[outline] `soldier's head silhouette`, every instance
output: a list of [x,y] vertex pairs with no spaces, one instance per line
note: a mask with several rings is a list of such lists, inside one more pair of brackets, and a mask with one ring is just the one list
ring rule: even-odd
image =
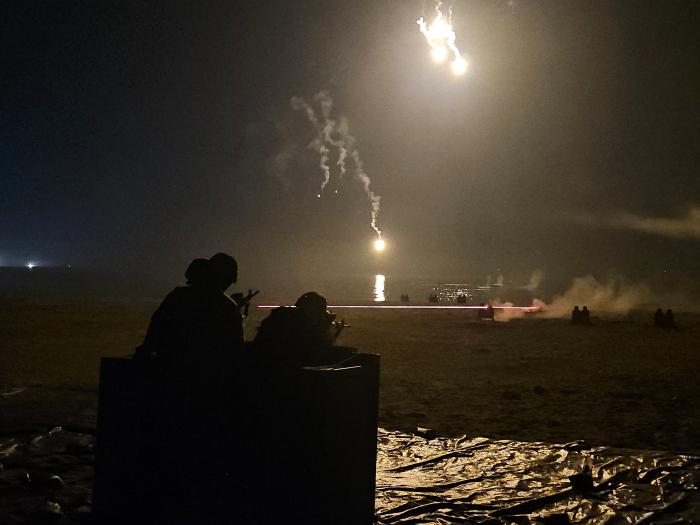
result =
[[218,291],[224,292],[229,286],[237,281],[238,273],[238,268],[236,260],[230,255],[222,253],[217,253],[209,259],[208,278],[211,285]]
[[303,316],[310,318],[317,318],[322,316],[325,314],[327,306],[327,302],[325,298],[316,292],[311,291],[305,293],[299,297],[295,304],[298,312]]
[[197,258],[192,261],[185,272],[186,284],[192,286],[204,286],[207,282],[209,274],[209,260],[202,258]]

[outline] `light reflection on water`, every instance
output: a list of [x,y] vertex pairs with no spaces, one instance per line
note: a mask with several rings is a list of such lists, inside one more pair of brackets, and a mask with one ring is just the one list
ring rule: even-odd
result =
[[382,302],[386,301],[385,292],[385,276],[381,274],[377,274],[375,277],[373,292],[374,296],[374,302]]

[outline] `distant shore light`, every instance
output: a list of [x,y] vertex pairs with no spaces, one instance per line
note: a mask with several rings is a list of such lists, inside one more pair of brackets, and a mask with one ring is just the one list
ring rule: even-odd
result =
[[31,270],[36,267],[36,264],[34,262],[30,261],[26,264],[26,267],[30,270]]

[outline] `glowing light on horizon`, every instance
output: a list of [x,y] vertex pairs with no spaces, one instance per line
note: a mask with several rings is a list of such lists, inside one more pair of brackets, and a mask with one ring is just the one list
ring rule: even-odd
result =
[[435,6],[436,16],[434,20],[428,25],[424,18],[420,17],[417,22],[421,32],[425,37],[427,42],[431,49],[431,57],[435,63],[440,64],[446,61],[452,53],[451,69],[454,75],[459,76],[465,74],[468,68],[468,64],[456,44],[456,34],[451,22],[451,8],[447,19],[443,14],[441,10],[442,2],[438,1]]
[[386,300],[385,295],[385,276],[380,274],[375,275],[374,294],[374,302],[383,302]]
[[31,270],[36,267],[36,264],[34,262],[30,261],[26,264],[26,267],[30,270]]
[[379,252],[380,252],[384,251],[386,247],[386,243],[383,239],[379,238],[374,241],[374,249]]

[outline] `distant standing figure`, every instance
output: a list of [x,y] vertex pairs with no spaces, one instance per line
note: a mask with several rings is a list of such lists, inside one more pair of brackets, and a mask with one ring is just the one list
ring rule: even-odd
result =
[[675,328],[675,320],[674,315],[671,309],[667,309],[667,310],[664,316],[663,327],[667,329],[671,329]]
[[580,314],[580,318],[581,322],[580,324],[586,325],[590,325],[591,324],[590,313],[587,306],[583,306],[583,308]]
[[658,308],[654,314],[654,326],[661,327],[665,326],[664,325],[664,316],[662,308]]
[[572,311],[571,316],[571,320],[573,324],[580,324],[581,322],[581,312],[578,305],[576,305]]

